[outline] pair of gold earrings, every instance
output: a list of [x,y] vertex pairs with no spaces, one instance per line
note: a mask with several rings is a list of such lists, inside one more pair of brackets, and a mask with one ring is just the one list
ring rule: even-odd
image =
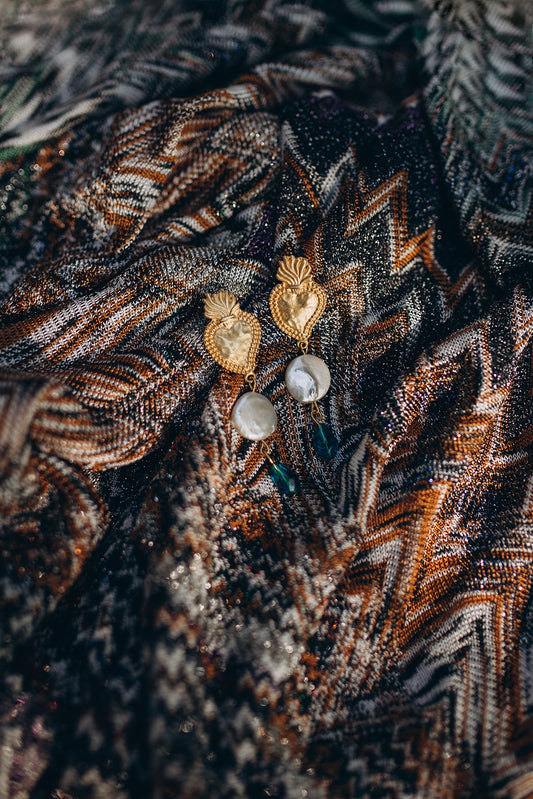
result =
[[[294,493],[297,489],[297,477],[284,465],[273,461],[266,441],[277,429],[277,414],[269,399],[256,391],[255,365],[261,336],[261,325],[254,316],[242,310],[233,294],[223,290],[204,298],[205,316],[211,320],[204,333],[205,346],[216,362],[229,371],[244,375],[250,390],[239,397],[232,410],[230,420],[237,432],[248,440],[261,442],[261,451],[270,463],[269,471],[275,483],[287,493]],[[330,429],[324,425],[318,402],[329,390],[331,380],[329,369],[322,359],[308,353],[309,337],[315,324],[324,312],[327,302],[326,291],[313,280],[311,267],[307,259],[287,255],[280,263],[276,277],[280,283],[271,291],[269,303],[272,315],[279,328],[298,342],[302,354],[291,361],[285,372],[285,382],[288,392],[302,404],[311,405],[311,415],[315,425],[314,440],[319,453],[326,459],[333,457],[336,451],[336,443]]]

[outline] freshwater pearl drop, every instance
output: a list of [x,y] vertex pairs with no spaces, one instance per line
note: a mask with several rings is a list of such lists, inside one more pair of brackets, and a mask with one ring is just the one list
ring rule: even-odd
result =
[[310,354],[304,354],[291,361],[285,372],[285,383],[288,391],[295,399],[304,404],[312,403],[321,399],[329,389],[331,380],[330,372],[326,364],[322,359]]
[[263,395],[256,392],[247,392],[240,397],[233,407],[230,419],[233,426],[241,436],[249,440],[258,441],[268,438],[277,428],[277,414],[271,402]]

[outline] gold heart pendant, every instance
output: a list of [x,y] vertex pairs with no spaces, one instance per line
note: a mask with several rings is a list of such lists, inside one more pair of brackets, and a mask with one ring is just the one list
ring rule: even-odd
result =
[[307,341],[315,324],[322,315],[325,309],[327,301],[327,294],[313,279],[310,265],[307,259],[288,256],[281,261],[277,274],[277,279],[281,282],[271,291],[269,303],[272,315],[276,323],[281,330],[299,342]]
[[318,297],[314,293],[307,291],[300,292],[290,289],[280,294],[278,298],[278,309],[283,319],[287,326],[292,328],[298,333],[299,337],[303,337],[306,326],[313,317],[318,307],[319,301]]
[[253,373],[255,368],[255,362],[261,335],[261,327],[255,317],[241,310],[239,305],[234,295],[227,291],[220,291],[215,294],[209,295],[204,299],[205,315],[211,320],[204,331],[204,342],[207,349],[216,362],[226,369],[235,373],[247,375]]

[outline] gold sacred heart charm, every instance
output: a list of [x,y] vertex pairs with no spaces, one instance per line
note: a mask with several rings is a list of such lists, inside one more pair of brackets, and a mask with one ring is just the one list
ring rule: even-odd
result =
[[261,337],[261,328],[259,322],[252,315],[242,311],[234,295],[224,290],[208,296],[204,299],[205,311],[205,316],[211,320],[204,331],[204,342],[207,349],[214,359],[218,363],[224,368],[235,373],[247,375],[254,372],[255,366],[255,361]]
[[326,292],[313,280],[311,267],[307,259],[288,256],[281,260],[276,277],[281,283],[273,289],[270,295],[270,309],[276,324],[286,333],[299,342],[307,342],[313,328],[315,324],[322,315],[326,306],[327,298]]

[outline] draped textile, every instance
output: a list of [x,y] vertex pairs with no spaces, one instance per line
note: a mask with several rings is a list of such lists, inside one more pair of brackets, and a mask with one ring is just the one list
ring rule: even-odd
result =
[[[218,2],[96,0],[4,0],[0,31],[0,713],[0,798],[75,799],[423,797],[523,799],[533,795],[533,406],[532,401],[533,281],[533,9],[528,2],[496,0],[370,0]],[[261,324],[256,388],[273,402],[280,422],[270,452],[298,476],[298,491],[288,496],[273,482],[259,444],[241,438],[230,423],[231,408],[246,386],[242,376],[220,369],[204,347],[203,296],[228,289]],[[340,447],[330,462],[317,449],[310,412],[287,394],[283,372],[299,346],[276,326],[268,305],[279,261],[285,255],[305,256],[329,299],[308,346],[328,363],[333,383],[319,406]]]

